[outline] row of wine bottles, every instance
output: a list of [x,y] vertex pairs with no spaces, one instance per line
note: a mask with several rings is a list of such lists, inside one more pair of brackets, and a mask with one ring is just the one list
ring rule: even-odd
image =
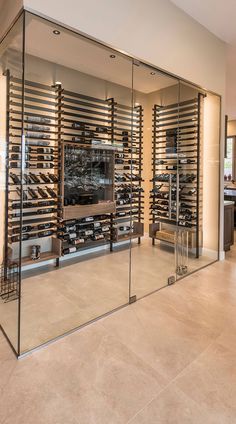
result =
[[16,187],[16,192],[19,196],[20,198],[22,194],[23,201],[34,200],[41,198],[47,199],[51,197],[52,198],[57,198],[58,196],[57,192],[51,188],[47,186],[46,185],[44,189],[39,186],[38,185],[37,190],[29,187],[25,190],[23,190],[21,191],[19,187]]
[[[32,184],[40,184],[45,183],[50,184],[54,183],[54,184],[58,183],[58,178],[55,174],[49,173],[45,174],[40,172],[39,175],[30,172],[29,174],[23,174],[23,184],[31,185]],[[14,173],[10,172],[10,174],[9,175],[12,181],[15,185],[19,185],[21,184],[21,180],[20,176]]]

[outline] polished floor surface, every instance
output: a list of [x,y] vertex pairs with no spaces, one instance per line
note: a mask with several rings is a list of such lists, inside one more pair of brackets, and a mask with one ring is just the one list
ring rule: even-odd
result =
[[[52,267],[40,268],[40,274],[37,270],[35,275],[31,272],[27,274],[22,283],[21,310],[21,352],[28,351],[62,334],[88,322],[127,303],[129,299],[129,268],[130,252],[127,244],[113,252],[105,250],[102,254],[98,252],[84,256],[79,259],[62,262],[59,268]],[[135,240],[132,245],[131,262],[131,295],[136,295],[138,299],[162,287],[167,285],[168,277],[175,274],[175,258],[174,249],[158,243],[153,247],[151,238],[142,238],[142,242],[139,246]],[[18,308],[17,301],[0,304],[0,322],[15,347],[17,346],[17,326]],[[198,259],[189,258],[188,265],[189,272],[212,261],[212,259],[202,256]]]
[[227,254],[226,261],[216,263],[190,276],[175,284],[137,302],[18,361],[17,362],[4,338],[0,334],[0,424],[186,424],[235,424],[236,417],[236,248]]

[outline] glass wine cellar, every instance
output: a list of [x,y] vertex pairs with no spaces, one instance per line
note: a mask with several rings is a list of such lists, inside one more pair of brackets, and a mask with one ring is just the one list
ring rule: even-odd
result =
[[168,285],[217,260],[219,251],[219,177],[220,97],[171,76],[78,34],[24,11],[0,45],[0,235],[1,239],[0,262],[0,324],[17,357],[56,338]]

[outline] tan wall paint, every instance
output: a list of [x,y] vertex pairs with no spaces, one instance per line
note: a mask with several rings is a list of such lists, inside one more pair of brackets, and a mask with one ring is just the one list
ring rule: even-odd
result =
[[228,122],[227,133],[228,136],[236,136],[236,120],[233,120]]

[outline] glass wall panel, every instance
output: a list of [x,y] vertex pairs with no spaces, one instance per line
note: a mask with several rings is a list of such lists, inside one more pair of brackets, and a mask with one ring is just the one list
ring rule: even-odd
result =
[[[179,202],[181,216],[179,214],[179,229],[182,233],[177,242],[177,255],[180,263],[177,274],[179,278],[200,268],[218,259],[219,221],[219,166],[220,114],[220,97],[207,92],[203,92],[189,85],[182,83],[180,84],[179,133],[179,150],[183,155],[183,160],[179,160],[181,168],[179,172],[184,176],[179,178],[184,180],[182,185],[180,184]],[[182,270],[182,262],[184,266]]]
[[24,109],[25,140],[24,201],[25,220],[23,224],[24,238],[22,245],[22,298],[21,321],[21,353],[31,349],[129,302],[129,297],[130,195],[131,164],[129,160],[132,123],[132,61],[113,51],[42,19],[26,13],[26,37]]
[[[132,296],[142,297],[174,281],[176,272],[176,261],[175,248],[177,228],[177,185],[178,165],[177,154],[179,86],[178,80],[165,75],[149,67],[135,62],[133,71],[134,91],[134,108],[142,108],[143,121],[142,136],[142,143],[138,160],[142,163],[140,171],[135,169],[137,154],[134,158],[134,174],[140,172],[141,176],[141,215],[132,218],[132,226],[142,233],[138,239],[132,238],[131,263],[131,280]],[[134,127],[133,145],[136,150],[138,135]],[[133,197],[133,205],[137,207],[134,196]],[[135,176],[133,184],[137,184],[136,180]]]
[[[20,271],[21,231],[15,231],[15,227],[20,228],[21,216],[21,207],[22,193],[21,178],[22,166],[21,157],[18,157],[17,148],[21,145],[22,135],[22,85],[23,59],[23,17],[21,16],[3,40],[0,46],[0,132],[0,236],[1,240],[0,259],[0,323],[15,351],[18,352],[18,327],[20,288]],[[14,91],[12,87],[15,77],[20,83],[19,91]]]

